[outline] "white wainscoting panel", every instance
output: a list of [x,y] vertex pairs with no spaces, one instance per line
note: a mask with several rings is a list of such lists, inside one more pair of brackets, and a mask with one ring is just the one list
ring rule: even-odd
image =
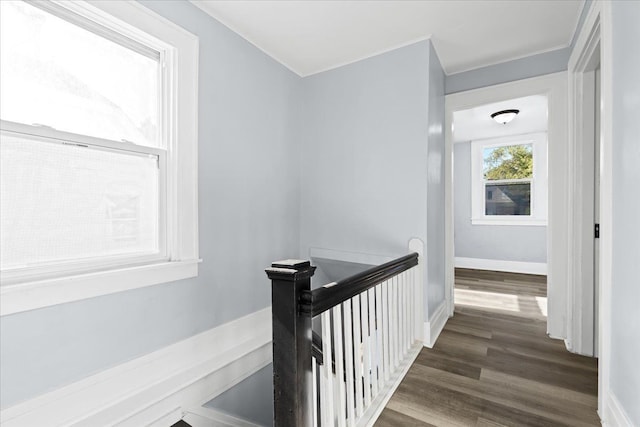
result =
[[107,425],[130,426],[155,425],[165,427],[178,421],[188,409],[198,407],[225,391],[270,363],[272,359],[271,341],[272,337],[271,307],[264,309],[209,330],[172,345],[32,399],[4,409],[0,413],[0,424],[4,427],[47,426],[100,426]]
[[424,339],[423,343],[425,347],[432,348],[435,344],[437,339],[445,325],[448,319],[447,301],[442,301],[438,307],[430,317],[428,321],[424,323]]
[[512,261],[473,258],[459,257],[455,257],[455,268],[461,268],[483,270],[498,271],[529,274],[542,275],[547,275],[547,263]]

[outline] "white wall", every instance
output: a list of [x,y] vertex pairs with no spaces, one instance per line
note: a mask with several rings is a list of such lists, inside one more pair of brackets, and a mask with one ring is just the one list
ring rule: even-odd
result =
[[454,179],[455,257],[526,262],[547,263],[547,251],[546,226],[508,225],[472,225],[471,220],[472,215],[471,190],[471,142],[462,142],[454,144]]
[[613,240],[611,331],[610,389],[616,397],[633,424],[640,427],[640,370],[638,366],[640,359],[640,208],[640,47],[640,2],[617,1],[612,3],[613,55],[612,74],[613,90],[613,141]]

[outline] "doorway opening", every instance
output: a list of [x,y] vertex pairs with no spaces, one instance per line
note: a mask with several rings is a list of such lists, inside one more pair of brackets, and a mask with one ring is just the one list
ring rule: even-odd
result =
[[[547,307],[546,275],[547,271],[547,216],[548,184],[547,159],[548,100],[546,95],[540,94],[489,103],[453,112],[453,184],[455,268],[454,299],[457,311],[469,307],[482,307],[485,311],[529,318],[543,323],[546,329]],[[510,121],[496,117],[496,112],[510,111]]]
[[567,335],[567,348],[577,353],[593,356],[598,356],[598,335],[599,310],[600,230],[601,122],[601,75],[600,44],[598,41],[584,57],[579,77],[575,82],[574,90],[581,95],[574,105],[574,114],[580,118],[572,143],[573,163],[572,192],[573,202],[571,206],[570,214],[574,221],[571,230],[571,257],[574,261],[570,276],[572,300],[569,309],[569,318],[571,322]]
[[[567,197],[569,191],[569,178],[567,174],[568,148],[567,146],[567,82],[565,73],[558,73],[447,95],[445,99],[446,131],[445,141],[445,216],[446,216],[445,251],[446,251],[446,296],[451,317],[454,314],[454,275],[456,261],[456,236],[454,236],[455,208],[453,199],[459,196],[457,187],[454,192],[454,113],[489,105],[507,105],[503,102],[536,96],[538,100],[546,101],[547,151],[546,158],[538,152],[539,165],[547,163],[547,193],[545,197],[538,192],[538,202],[535,197],[524,203],[524,210],[519,210],[518,213],[531,213],[534,206],[535,215],[527,215],[532,228],[536,222],[544,228],[544,216],[539,213],[545,211],[540,209],[546,200],[546,234],[542,233],[543,240],[546,235],[547,317],[547,334],[554,338],[566,339],[567,279],[568,278],[568,216],[569,201]],[[509,182],[476,182],[476,197],[484,198],[484,205],[476,203],[485,218],[475,217],[478,226],[487,219],[487,198],[501,195],[503,188],[501,186]],[[522,180],[519,188],[535,188],[535,180],[532,182],[527,178],[514,178]],[[538,267],[544,266],[544,262],[526,264],[527,267],[538,265]],[[521,209],[523,208],[523,198],[516,202],[511,199]],[[518,261],[511,259],[511,268],[518,267]],[[483,181],[482,176],[484,165],[480,163],[480,181]],[[531,142],[531,152],[537,144],[535,141]],[[484,147],[480,151],[482,160],[485,152]],[[544,269],[533,271],[544,275]],[[457,169],[460,158],[455,159]],[[511,204],[511,213],[516,208]],[[467,258],[458,253],[458,257]],[[487,154],[494,154],[490,149]],[[505,107],[513,110],[515,107]],[[510,143],[503,141],[508,146]]]

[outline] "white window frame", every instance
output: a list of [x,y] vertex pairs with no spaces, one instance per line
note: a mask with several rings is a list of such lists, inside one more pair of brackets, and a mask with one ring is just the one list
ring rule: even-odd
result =
[[[512,136],[490,139],[471,141],[471,177],[472,215],[471,219],[472,225],[520,225],[547,226],[547,196],[548,192],[547,187],[548,180],[547,167],[547,136],[545,132]],[[517,145],[524,145],[531,144],[533,148],[533,176],[531,180],[531,215],[485,215],[485,187],[483,153],[484,148]],[[504,180],[506,182],[513,182],[518,180]],[[504,181],[500,180],[494,182],[499,183]]]
[[163,164],[160,180],[160,204],[166,228],[160,230],[162,254],[156,257],[130,258],[123,267],[122,260],[105,260],[100,264],[73,263],[65,268],[55,267],[49,271],[27,272],[23,274],[2,274],[0,292],[0,315],[6,315],[113,293],[197,276],[199,259],[198,248],[197,130],[198,102],[198,38],[185,30],[136,2],[114,1],[59,1],[43,2],[39,0],[31,3],[41,4],[43,8],[58,7],[81,16],[159,52],[161,57],[163,93],[161,101],[163,108],[160,121],[165,133],[166,146],[160,148],[138,147],[126,142],[111,141],[63,132],[48,128],[7,122],[2,122],[2,130],[37,138],[65,139],[81,143],[88,142],[93,146],[131,151],[153,152]]

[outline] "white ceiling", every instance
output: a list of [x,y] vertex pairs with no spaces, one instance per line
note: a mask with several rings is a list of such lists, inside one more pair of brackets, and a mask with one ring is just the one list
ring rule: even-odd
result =
[[[548,116],[547,97],[543,95],[535,95],[481,106],[466,110],[454,112],[453,128],[454,142],[462,142],[538,132],[547,131]],[[510,122],[506,124],[499,124],[489,116],[493,113],[506,109],[517,109],[521,112]]]
[[306,76],[343,65],[428,38],[432,39],[446,73],[451,74],[569,46],[585,0],[433,0],[411,1],[338,1],[303,0],[297,1],[243,1],[190,0],[196,5],[299,75]]

